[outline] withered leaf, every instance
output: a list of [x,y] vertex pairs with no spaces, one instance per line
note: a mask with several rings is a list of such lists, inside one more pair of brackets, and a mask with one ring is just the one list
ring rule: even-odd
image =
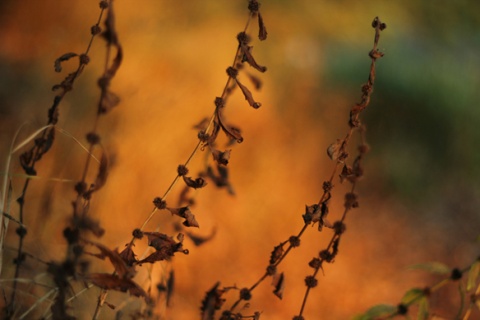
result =
[[53,144],[53,143],[55,136],[55,130],[53,127],[48,129],[47,128],[46,135],[39,138],[35,139],[35,144],[37,148],[37,152],[36,154],[35,161],[36,161],[40,160],[43,155],[49,151]]
[[103,289],[108,290],[114,290],[124,292],[128,292],[132,295],[139,297],[143,297],[148,299],[147,293],[137,284],[131,279],[127,278],[122,278],[117,275],[112,274],[100,273],[93,273],[86,276],[85,280]]
[[187,255],[189,250],[183,249],[183,244],[181,240],[177,242],[172,238],[163,233],[155,232],[144,232],[144,235],[147,235],[148,239],[148,245],[153,247],[156,251],[151,254],[144,259],[139,261],[138,263],[153,263],[159,261],[166,260],[173,256],[177,252],[181,252]]
[[247,74],[247,75],[254,86],[255,89],[257,90],[261,89],[262,85],[262,81],[257,77],[248,73]]
[[193,214],[190,210],[188,206],[187,207],[173,208],[171,208],[167,207],[166,209],[170,211],[173,215],[176,215],[185,219],[184,223],[182,224],[188,227],[199,227],[199,225],[195,218]]
[[62,68],[61,63],[70,59],[73,57],[79,56],[78,55],[78,54],[71,52],[64,54],[55,60],[54,64],[55,72],[59,72],[58,73],[62,71]]
[[195,235],[194,234],[190,232],[186,232],[187,237],[191,239],[195,246],[199,246],[209,241],[215,236],[216,232],[216,228],[214,228],[209,235],[205,236]]
[[262,41],[267,39],[267,30],[264,23],[262,15],[258,11],[258,18],[259,30],[259,34],[258,36],[261,41],[262,39]]
[[247,87],[245,86],[236,78],[235,80],[237,84],[240,88],[246,100],[248,101],[249,105],[256,109],[258,109],[261,105],[261,103],[255,101],[252,94],[251,93]]
[[215,149],[214,148],[211,152],[214,159],[218,164],[227,166],[226,165],[228,164],[230,157],[231,149],[226,150],[222,152],[222,151]]
[[256,61],[251,53],[251,51],[253,47],[247,45],[243,43],[241,43],[240,46],[241,49],[243,54],[244,60],[246,60],[250,66],[259,71],[263,73],[264,72],[268,69],[264,66],[260,66]]
[[235,192],[229,180],[229,174],[228,167],[220,165],[217,164],[216,169],[217,167],[218,174],[216,174],[211,166],[208,166],[206,175],[214,182],[216,186],[220,188],[225,187],[231,195],[235,195]]
[[123,261],[129,266],[134,266],[137,261],[135,253],[133,252],[132,245],[127,245],[123,251],[119,254]]
[[91,241],[87,241],[87,243],[98,248],[100,250],[100,254],[91,254],[103,260],[106,257],[108,257],[113,266],[115,271],[119,277],[124,278],[132,278],[135,274],[134,269],[128,266],[122,256],[118,253],[117,249],[111,250],[102,244],[95,242]]
[[341,174],[339,175],[340,179],[340,181],[342,184],[344,180],[347,179],[352,182],[354,181],[355,173],[354,175],[353,169],[349,166],[345,164],[343,167]]
[[274,249],[271,253],[270,259],[269,263],[272,265],[276,264],[277,262],[282,256],[284,252],[283,245],[284,247],[284,243],[280,243],[279,245],[274,247]]
[[105,184],[107,180],[108,174],[108,159],[105,153],[103,153],[101,158],[97,176],[93,185],[83,196],[87,198],[90,197],[92,193],[97,191],[102,188]]
[[282,273],[274,275],[272,279],[272,286],[276,287],[275,288],[273,292],[279,299],[282,299],[285,286],[285,279],[283,271]]
[[332,228],[334,226],[326,219],[329,211],[328,208],[328,202],[331,196],[329,193],[327,199],[322,202],[320,206],[316,204],[310,206],[306,205],[305,213],[303,216],[305,224],[313,223],[314,224],[318,222],[318,230],[321,231],[324,225],[328,228]]
[[105,114],[110,111],[120,103],[120,98],[114,93],[108,90],[103,90],[101,98],[99,103],[98,112],[100,114]]
[[327,153],[330,158],[330,159],[335,160],[341,161],[345,160],[345,159],[347,155],[344,149],[344,140],[338,139],[327,148]]
[[202,188],[206,186],[206,181],[202,178],[201,177],[194,179],[190,177],[187,177],[183,175],[182,177],[187,186],[195,189]]
[[73,73],[69,73],[60,84],[55,85],[52,87],[52,91],[62,88],[66,91],[70,91],[72,89],[73,83],[77,75],[77,72],[71,72]]
[[72,220],[72,225],[76,226],[79,229],[83,230],[87,230],[93,233],[97,237],[101,237],[105,233],[105,229],[103,229],[98,221],[93,219],[85,214],[89,209],[88,205],[84,206],[80,203],[83,201],[74,201],[72,204],[75,212],[74,216]]
[[171,305],[171,298],[173,294],[175,281],[174,272],[173,270],[170,270],[168,277],[166,281],[166,284],[160,283],[157,286],[157,288],[160,292],[165,294],[166,298],[166,303],[167,307]]
[[217,122],[220,126],[221,128],[227,136],[228,137],[235,140],[239,143],[243,142],[243,138],[240,133],[240,130],[234,127],[225,124],[222,116],[222,112],[220,108],[216,108],[215,113]]
[[221,297],[226,291],[219,288],[221,282],[217,282],[210,290],[206,292],[205,298],[202,300],[201,311],[201,320],[214,320],[215,311],[220,309],[223,305],[226,300]]

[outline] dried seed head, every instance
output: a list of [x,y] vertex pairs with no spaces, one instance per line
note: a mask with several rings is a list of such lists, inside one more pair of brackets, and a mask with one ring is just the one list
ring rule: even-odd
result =
[[289,238],[289,242],[292,247],[296,247],[300,246],[300,238],[296,236],[292,236]]
[[276,268],[274,265],[269,265],[266,270],[267,274],[271,276],[276,274],[277,269]]
[[237,37],[237,41],[238,39],[240,45],[247,45],[250,41],[250,37],[246,33],[242,31],[243,32],[238,33]]
[[228,67],[226,71],[229,77],[233,78],[234,80],[238,75],[238,70],[232,67]]
[[177,172],[179,176],[185,176],[189,172],[188,168],[184,165],[179,165],[177,169]]
[[251,292],[248,288],[244,288],[240,290],[240,299],[247,301],[250,300],[252,296]]
[[107,9],[109,6],[109,4],[107,0],[101,0],[99,4],[101,9]]
[[89,56],[85,54],[81,54],[79,58],[81,64],[85,64],[85,65],[89,63],[90,61],[90,60]]
[[[220,97],[216,97],[214,102],[216,107],[219,108],[225,107],[224,106],[224,100]],[[227,68],[227,72],[228,74],[228,70]]]
[[88,142],[92,145],[96,145],[96,144],[100,143],[100,137],[97,133],[93,132],[89,132],[91,133],[87,133],[86,138]]
[[137,228],[133,230],[132,234],[134,238],[138,239],[142,239],[143,237],[143,232],[139,229]]
[[203,130],[199,131],[199,132],[197,136],[198,137],[200,141],[205,142],[207,142],[209,139],[210,135]]
[[316,287],[318,283],[318,280],[313,276],[307,276],[305,279],[305,283],[307,287],[312,288]]
[[458,280],[462,278],[462,271],[460,269],[456,268],[454,268],[451,273],[450,279],[451,278],[453,280]]
[[249,9],[251,13],[257,13],[259,11],[260,5],[257,0],[250,0],[248,5],[248,9]]
[[320,259],[316,258],[314,258],[309,262],[309,266],[317,270],[318,269],[320,268],[322,263]]
[[98,25],[93,25],[91,28],[91,34],[94,35],[100,34],[102,30],[100,26]]
[[346,225],[341,221],[336,221],[333,226],[334,231],[335,229],[335,234],[339,235],[345,232],[346,228]]
[[397,314],[400,315],[406,315],[408,312],[408,306],[407,306],[404,304],[399,304],[397,307]]
[[344,203],[345,208],[349,209],[353,208],[357,208],[359,206],[357,198],[357,196],[355,193],[349,192],[350,193],[346,193],[345,198],[345,205]]
[[85,182],[78,182],[75,186],[74,188],[78,195],[82,195],[87,189],[87,186]]
[[331,262],[333,259],[333,255],[327,250],[321,250],[319,254],[320,259],[325,261],[327,262]]
[[325,193],[327,193],[331,192],[331,191],[333,187],[332,183],[329,181],[325,181],[323,184],[323,189]]
[[27,233],[27,229],[25,227],[21,226],[19,226],[16,230],[16,234],[21,238],[23,238]]
[[159,209],[165,209],[167,206],[166,201],[162,200],[160,197],[156,197],[153,201],[154,205]]

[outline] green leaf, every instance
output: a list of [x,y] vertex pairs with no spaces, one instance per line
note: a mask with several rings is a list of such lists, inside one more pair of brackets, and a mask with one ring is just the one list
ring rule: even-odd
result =
[[405,305],[410,305],[418,299],[424,296],[424,292],[422,289],[416,288],[412,288],[406,292],[401,300],[401,303]]
[[445,275],[450,273],[451,269],[446,265],[440,262],[431,262],[427,263],[421,264],[416,264],[409,267],[407,268],[411,270],[414,269],[420,269],[434,274],[438,274]]
[[419,308],[417,316],[417,320],[427,320],[429,316],[429,311],[428,313],[429,305],[427,297],[424,297],[420,299],[419,304]]
[[480,261],[477,260],[477,261],[473,263],[469,271],[468,276],[467,287],[467,291],[470,291],[476,284],[477,279],[480,272]]
[[397,307],[395,306],[384,304],[380,304],[375,306],[374,306],[367,310],[364,314],[360,315],[358,315],[352,320],[373,320],[379,317],[393,315],[397,312]]

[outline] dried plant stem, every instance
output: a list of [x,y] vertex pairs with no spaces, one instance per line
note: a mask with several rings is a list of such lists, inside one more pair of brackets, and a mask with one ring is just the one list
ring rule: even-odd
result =
[[[55,97],[54,102],[49,112],[49,120],[47,126],[54,126],[56,123],[56,114],[58,114],[58,107],[65,96],[71,89],[75,81],[81,73],[88,62],[88,60],[80,61],[79,65],[69,82],[69,88],[64,87],[61,93],[60,93]],[[19,277],[23,258],[23,251],[25,231],[20,231],[18,245],[15,270],[14,275],[15,279]],[[20,196],[17,201],[19,205],[19,221],[23,226],[24,222],[24,209],[28,189],[31,179],[27,178],[22,189]],[[39,145],[35,144],[30,151],[31,155],[32,155],[31,160],[28,164],[29,169],[34,172],[34,169],[37,162],[47,150],[42,149]],[[17,288],[17,282],[14,281],[12,291],[6,312],[8,316],[12,316],[15,308],[15,299]],[[97,34],[92,32],[91,38],[83,56],[87,57],[95,37]],[[52,128],[44,130],[41,137],[44,140],[48,139],[49,130],[55,130]],[[96,24],[97,28],[103,16],[104,9],[101,8]],[[53,143],[53,139],[50,143]]]

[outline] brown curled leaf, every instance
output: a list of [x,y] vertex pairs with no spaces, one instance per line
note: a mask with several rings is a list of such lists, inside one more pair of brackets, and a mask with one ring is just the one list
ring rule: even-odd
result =
[[220,110],[224,110],[217,107],[215,113],[217,122],[220,127],[227,136],[228,137],[236,141],[239,143],[243,142],[243,138],[241,134],[240,135],[240,130],[234,127],[228,125],[224,123],[224,121],[222,117],[222,114]]
[[337,139],[336,142],[332,143],[327,149],[327,153],[331,160],[342,162],[348,157],[348,154],[345,150],[345,140]]
[[176,215],[185,219],[186,220],[182,223],[186,226],[189,227],[199,227],[199,225],[195,218],[193,214],[190,210],[188,206],[187,207],[173,208],[165,208],[168,210],[174,215]]
[[122,258],[121,254],[118,253],[117,249],[111,250],[107,247],[102,244],[95,242],[91,241],[87,241],[87,243],[98,248],[100,250],[100,254],[90,254],[96,257],[103,260],[108,257],[113,266],[115,271],[119,277],[124,278],[131,278],[135,275],[135,271],[130,267],[126,264],[125,260]]
[[261,103],[256,102],[254,99],[252,94],[247,87],[242,84],[238,79],[235,79],[235,80],[237,84],[240,88],[246,100],[248,101],[249,105],[256,109],[258,109],[261,105]]
[[222,151],[215,149],[212,150],[212,155],[214,159],[218,164],[227,166],[226,165],[228,164],[230,157],[231,149],[228,149],[222,152]]
[[93,273],[86,276],[85,280],[103,289],[108,290],[112,290],[124,292],[128,291],[131,295],[139,297],[143,297],[148,300],[150,300],[146,292],[137,284],[131,279],[127,278],[122,278],[117,275],[113,274],[99,273]]
[[277,246],[275,246],[273,251],[271,252],[270,261],[269,260],[270,265],[273,265],[277,263],[279,259],[283,256],[284,252],[284,247],[283,249],[284,243],[281,243]]
[[252,54],[251,55],[251,51],[253,47],[247,45],[243,43],[241,43],[240,46],[241,49],[243,54],[243,60],[247,61],[249,64],[251,66],[262,73],[266,71],[268,69],[264,66],[260,66],[255,60]]
[[62,69],[61,63],[64,61],[66,61],[74,57],[78,56],[78,54],[71,52],[64,54],[55,60],[54,64],[55,72],[59,73],[60,71],[61,73]]
[[99,105],[98,112],[100,114],[105,114],[110,111],[120,103],[120,99],[117,94],[114,93],[108,90],[104,90],[102,93]]
[[274,275],[272,279],[272,286],[276,287],[275,288],[273,292],[279,299],[282,299],[285,286],[285,279],[283,271],[282,273]]
[[264,23],[262,15],[258,11],[258,18],[259,30],[259,34],[258,36],[261,41],[262,39],[262,41],[267,39],[267,30]]
[[196,189],[205,187],[207,185],[206,181],[202,178],[201,177],[194,179],[190,177],[183,175],[182,177],[184,181],[188,187]]
[[135,257],[136,256],[132,248],[132,245],[127,245],[123,251],[119,254],[122,259],[128,266],[132,266],[136,264],[137,260]]
[[222,298],[222,295],[227,291],[224,289],[220,289],[220,282],[217,282],[210,290],[206,292],[205,298],[202,300],[201,311],[201,320],[209,320],[214,319],[215,314],[216,310],[221,309],[226,299]]
[[156,249],[156,251],[151,254],[144,259],[139,261],[138,264],[147,263],[153,263],[157,261],[167,260],[174,256],[175,252],[181,252],[187,255],[189,250],[183,249],[183,234],[178,234],[179,242],[176,242],[173,238],[168,236],[165,234],[157,232],[143,232],[148,238],[148,245]]
[[85,193],[84,197],[88,198],[89,197],[90,197],[92,193],[97,191],[102,188],[105,184],[108,176],[108,169],[109,165],[107,156],[103,152],[99,167],[97,175],[95,182],[89,190]]
[[249,79],[254,86],[255,89],[257,90],[261,89],[262,85],[262,81],[257,77],[248,73],[247,74],[247,75]]

